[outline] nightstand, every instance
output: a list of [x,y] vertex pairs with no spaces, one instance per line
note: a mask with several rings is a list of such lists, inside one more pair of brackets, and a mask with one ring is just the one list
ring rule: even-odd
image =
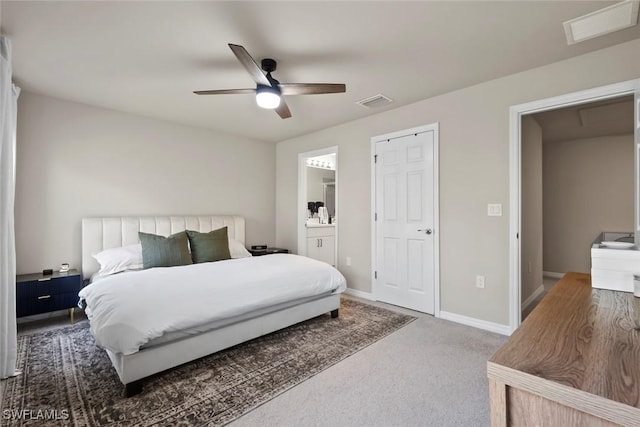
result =
[[69,309],[70,319],[72,324],[74,321],[74,309],[77,305],[79,299],[78,294],[82,287],[82,275],[76,270],[70,270],[65,273],[55,272],[51,275],[44,275],[40,273],[20,275],[16,276],[16,316],[20,317],[50,312],[58,310]]
[[272,254],[281,253],[289,253],[288,249],[271,247],[269,247],[265,249],[250,249],[249,252],[254,256],[259,256]]

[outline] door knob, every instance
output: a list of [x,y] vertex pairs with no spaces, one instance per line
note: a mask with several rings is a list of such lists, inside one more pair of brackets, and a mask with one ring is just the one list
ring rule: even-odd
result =
[[426,228],[428,229],[419,229],[416,231],[420,232],[424,232],[429,235],[433,234],[432,233],[432,229],[430,228]]

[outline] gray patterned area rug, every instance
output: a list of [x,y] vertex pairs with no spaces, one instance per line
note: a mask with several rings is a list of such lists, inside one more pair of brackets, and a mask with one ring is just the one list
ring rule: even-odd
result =
[[343,298],[338,319],[332,319],[326,314],[156,375],[146,380],[141,394],[127,399],[123,397],[123,388],[105,351],[97,347],[89,331],[87,322],[19,337],[18,350],[18,367],[23,375],[0,382],[0,425],[6,425],[139,426],[164,425],[222,425],[227,423],[407,324],[416,318]]

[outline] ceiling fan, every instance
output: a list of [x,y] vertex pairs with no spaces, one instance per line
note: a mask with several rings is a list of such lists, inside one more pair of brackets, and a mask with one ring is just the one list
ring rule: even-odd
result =
[[241,94],[251,93],[256,95],[256,102],[261,108],[274,109],[282,119],[291,118],[291,113],[284,99],[284,95],[297,95],[343,93],[347,90],[345,84],[315,83],[281,83],[270,75],[277,69],[277,62],[267,57],[261,61],[261,68],[242,45],[228,44],[232,51],[257,84],[257,88],[193,91],[198,95]]

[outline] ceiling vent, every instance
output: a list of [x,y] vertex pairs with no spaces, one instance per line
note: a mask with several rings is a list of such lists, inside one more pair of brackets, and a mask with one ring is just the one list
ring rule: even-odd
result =
[[639,2],[636,0],[626,0],[596,11],[575,19],[570,20],[563,23],[568,45],[571,45],[579,42],[597,37],[636,25],[638,21]]
[[355,103],[364,107],[369,108],[377,108],[391,103],[393,100],[381,94],[378,94],[371,97],[366,98],[358,101]]

